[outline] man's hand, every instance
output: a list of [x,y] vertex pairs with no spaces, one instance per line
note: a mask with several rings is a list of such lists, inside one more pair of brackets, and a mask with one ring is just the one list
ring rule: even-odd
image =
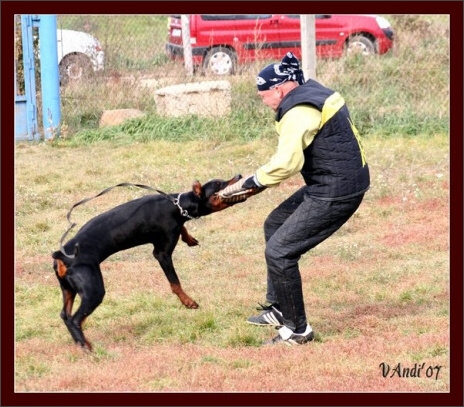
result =
[[253,175],[243,178],[237,182],[229,186],[218,192],[218,195],[225,201],[230,202],[234,202],[245,201],[249,197],[263,191],[267,187],[259,186],[255,181]]
[[243,183],[242,188],[247,189],[253,189],[258,188],[261,186],[256,183],[255,178],[254,176],[250,176],[247,178],[245,178],[245,180]]

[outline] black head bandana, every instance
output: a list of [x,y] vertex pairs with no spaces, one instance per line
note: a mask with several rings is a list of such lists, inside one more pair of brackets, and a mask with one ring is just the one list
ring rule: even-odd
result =
[[299,83],[300,85],[304,83],[304,76],[299,64],[299,60],[290,52],[288,52],[279,64],[271,64],[265,67],[258,75],[256,80],[258,91],[265,91],[271,89],[288,81],[294,81]]

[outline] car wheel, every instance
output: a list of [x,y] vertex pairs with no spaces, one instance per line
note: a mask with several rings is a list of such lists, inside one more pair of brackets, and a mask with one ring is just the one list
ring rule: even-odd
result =
[[64,57],[60,63],[59,67],[61,84],[66,84],[71,81],[78,81],[84,78],[88,78],[93,73],[92,64],[89,58],[82,54],[71,54]]
[[236,68],[236,60],[237,60],[235,52],[227,48],[221,47],[214,47],[207,53],[204,60],[203,67],[205,73],[212,73],[216,75],[229,75],[234,73]]
[[347,55],[354,54],[360,54],[364,56],[372,55],[376,53],[376,48],[374,42],[365,36],[361,35],[356,35],[348,38],[347,49]]

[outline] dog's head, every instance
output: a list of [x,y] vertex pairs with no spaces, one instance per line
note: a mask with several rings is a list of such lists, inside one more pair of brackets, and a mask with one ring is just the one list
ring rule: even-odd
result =
[[228,186],[234,184],[242,178],[242,175],[238,174],[229,180],[214,179],[207,182],[202,186],[199,181],[195,181],[192,186],[192,190],[194,194],[198,199],[197,216],[204,216],[212,213],[221,211],[236,204],[237,202],[224,202],[217,193]]

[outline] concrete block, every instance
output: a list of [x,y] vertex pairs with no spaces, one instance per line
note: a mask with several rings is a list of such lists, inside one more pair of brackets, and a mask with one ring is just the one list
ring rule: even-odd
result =
[[202,116],[221,116],[229,113],[231,106],[231,84],[227,81],[216,81],[189,83],[170,86],[159,89],[155,92],[155,99],[157,110],[160,115],[169,116],[195,115]]
[[144,116],[144,113],[139,110],[135,109],[117,109],[113,110],[108,110],[104,111],[100,120],[99,125],[100,127],[107,126],[112,126],[119,125],[126,121],[126,120],[138,117]]

